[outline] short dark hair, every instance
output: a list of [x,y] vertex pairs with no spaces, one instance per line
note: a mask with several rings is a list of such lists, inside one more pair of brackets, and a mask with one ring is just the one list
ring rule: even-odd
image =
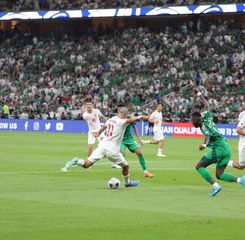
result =
[[191,117],[197,117],[201,118],[201,113],[196,111],[192,113]]
[[124,104],[120,104],[119,103],[118,108],[122,107],[126,107],[126,105]]
[[92,98],[87,98],[86,100],[85,98],[85,103],[92,103]]

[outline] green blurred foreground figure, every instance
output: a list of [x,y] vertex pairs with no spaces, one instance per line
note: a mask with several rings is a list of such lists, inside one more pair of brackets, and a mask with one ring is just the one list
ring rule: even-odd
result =
[[212,189],[210,195],[214,196],[222,190],[221,185],[216,182],[206,168],[212,164],[216,164],[216,177],[222,181],[231,182],[236,182],[240,184],[245,187],[245,176],[239,177],[240,178],[235,177],[228,173],[224,172],[231,157],[231,152],[230,147],[223,135],[219,131],[216,127],[214,121],[213,123],[212,115],[209,110],[209,104],[202,94],[195,89],[193,91],[201,100],[204,105],[207,109],[204,113],[197,112],[193,112],[191,118],[191,122],[196,128],[200,128],[201,131],[205,137],[204,143],[198,147],[201,152],[207,147],[211,149],[211,150],[207,152],[197,164],[196,168],[199,174],[207,181],[212,185]]
[[147,169],[145,160],[140,148],[134,139],[134,138],[131,131],[132,127],[134,131],[140,145],[142,145],[143,144],[141,140],[135,123],[130,123],[126,128],[122,142],[120,146],[120,150],[123,155],[125,156],[126,152],[126,148],[128,148],[130,152],[135,153],[137,156],[140,164],[144,172],[144,176],[147,177],[151,178],[154,177],[154,174],[150,173]]

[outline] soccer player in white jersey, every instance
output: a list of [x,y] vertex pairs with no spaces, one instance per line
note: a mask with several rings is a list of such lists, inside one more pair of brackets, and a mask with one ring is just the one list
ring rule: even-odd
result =
[[88,128],[88,149],[87,153],[88,157],[92,154],[93,148],[94,143],[95,145],[96,139],[100,142],[103,138],[104,136],[102,133],[101,136],[98,138],[94,137],[93,134],[93,133],[98,131],[101,127],[100,119],[106,121],[106,119],[100,111],[99,109],[95,109],[93,106],[92,102],[89,100],[87,100],[86,103],[86,112],[83,113],[83,119],[87,122]]
[[134,187],[139,184],[139,180],[131,181],[129,179],[129,166],[127,162],[120,151],[120,145],[122,141],[127,125],[131,123],[135,122],[140,119],[146,119],[142,116],[127,118],[128,109],[124,106],[120,106],[118,109],[118,115],[108,119],[104,126],[101,127],[99,131],[95,132],[93,135],[97,138],[106,129],[106,136],[99,145],[86,160],[75,158],[67,162],[62,170],[62,171],[66,172],[69,167],[76,166],[80,166],[86,169],[92,166],[96,162],[104,157],[106,157],[111,161],[116,164],[122,167],[122,174],[124,178],[125,183],[125,187]]
[[148,120],[150,122],[154,124],[153,131],[154,136],[154,140],[142,140],[143,143],[150,144],[158,144],[158,150],[157,157],[165,157],[167,156],[163,154],[163,151],[164,137],[162,129],[162,120],[163,122],[162,113],[163,105],[160,103],[158,103],[156,110],[151,114]]
[[239,161],[229,161],[228,165],[241,170],[245,168],[245,111],[243,111],[239,114],[238,119],[238,124],[236,130],[236,132],[240,135],[239,138],[238,150],[239,152]]

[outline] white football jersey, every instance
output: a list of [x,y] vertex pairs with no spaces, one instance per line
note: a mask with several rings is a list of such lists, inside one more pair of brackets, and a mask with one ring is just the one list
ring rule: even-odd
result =
[[157,121],[157,123],[154,123],[153,131],[161,130],[162,120],[163,122],[162,113],[163,112],[154,111],[150,116],[150,118],[154,120],[155,121]]
[[122,141],[124,134],[125,131],[127,126],[126,121],[128,119],[122,119],[117,116],[115,116],[111,118],[106,121],[105,126],[107,126],[106,132],[106,136],[103,141],[102,139],[101,145],[104,147],[108,148],[108,147],[112,148],[117,151],[119,148],[120,150],[120,145]]
[[91,113],[88,113],[87,111],[83,113],[83,119],[87,122],[89,130],[88,133],[93,133],[97,131],[101,128],[100,119],[100,118],[102,115],[102,113],[97,109],[93,109]]
[[[243,128],[241,129],[245,129],[245,111],[244,111],[240,113],[238,119],[239,120],[238,127]],[[239,142],[238,149],[241,150],[245,148],[245,136],[240,135],[239,138]]]

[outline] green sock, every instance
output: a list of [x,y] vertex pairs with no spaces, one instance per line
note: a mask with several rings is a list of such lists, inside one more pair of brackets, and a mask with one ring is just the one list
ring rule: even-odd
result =
[[144,171],[146,171],[147,170],[145,160],[143,156],[144,155],[139,155],[141,156],[138,156],[139,161],[141,166]]
[[228,173],[223,173],[220,177],[221,180],[228,182],[237,182],[237,178]]
[[214,180],[207,169],[203,167],[201,167],[198,169],[198,173],[207,181],[211,184],[214,184],[215,182]]

